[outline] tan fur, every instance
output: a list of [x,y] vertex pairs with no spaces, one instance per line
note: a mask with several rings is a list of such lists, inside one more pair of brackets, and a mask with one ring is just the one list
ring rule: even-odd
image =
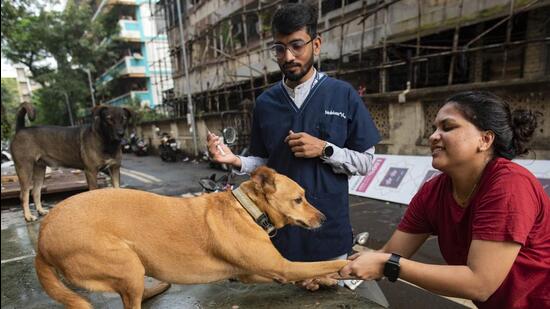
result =
[[[53,298],[71,308],[86,308],[89,304],[62,285],[54,275],[54,269],[75,285],[94,291],[114,291],[121,295],[125,308],[140,308],[143,291],[143,276],[147,275],[168,282],[180,284],[195,284],[212,282],[230,278],[237,278],[244,282],[262,282],[276,280],[280,282],[298,281],[334,273],[347,264],[345,260],[306,263],[289,261],[283,258],[272,244],[267,234],[251,217],[230,192],[213,193],[191,198],[168,197],[140,191],[125,189],[101,189],[80,194],[67,199],[54,208],[44,220],[40,229],[36,266],[38,277],[45,291]],[[298,184],[266,167],[261,167],[252,174],[252,179],[241,185],[242,190],[266,213],[277,228],[290,224],[311,228],[318,228],[325,217],[306,201],[303,190]]]

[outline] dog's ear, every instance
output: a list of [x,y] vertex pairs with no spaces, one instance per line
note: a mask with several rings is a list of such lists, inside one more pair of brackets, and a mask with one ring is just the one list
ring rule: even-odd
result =
[[126,107],[122,107],[124,112],[125,113],[128,120],[127,124],[130,129],[131,126],[132,130],[135,130],[137,119],[135,112],[131,109]]
[[122,107],[122,108],[124,111],[128,119],[130,119],[135,120],[136,116],[134,112],[134,111],[129,108],[125,107]]
[[96,105],[92,110],[92,121],[94,130],[98,131],[99,130],[101,125],[102,111],[108,108],[108,106],[104,105]]
[[254,170],[251,175],[251,179],[254,183],[255,189],[266,194],[272,194],[276,192],[276,188],[275,179],[276,172],[272,169],[265,166],[261,166]]

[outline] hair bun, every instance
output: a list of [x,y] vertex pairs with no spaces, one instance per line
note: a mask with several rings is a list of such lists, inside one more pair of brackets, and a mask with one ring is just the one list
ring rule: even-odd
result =
[[529,110],[522,109],[518,109],[512,112],[512,127],[514,136],[513,139],[513,146],[515,151],[515,155],[520,155],[524,154],[528,152],[527,145],[531,139],[533,135],[538,124],[538,117],[543,114],[539,112],[533,112]]

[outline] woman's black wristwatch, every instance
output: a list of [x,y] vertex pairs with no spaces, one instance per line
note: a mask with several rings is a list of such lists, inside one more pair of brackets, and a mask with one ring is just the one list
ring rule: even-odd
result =
[[401,257],[400,255],[393,253],[392,253],[390,257],[386,263],[385,262],[383,273],[386,278],[391,282],[395,282],[398,279],[400,271],[400,266],[399,261]]

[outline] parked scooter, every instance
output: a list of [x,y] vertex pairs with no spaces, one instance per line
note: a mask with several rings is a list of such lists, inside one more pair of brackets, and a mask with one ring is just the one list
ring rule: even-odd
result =
[[121,149],[123,153],[131,153],[132,151],[130,143],[129,138],[123,138],[121,141]]
[[12,158],[9,149],[9,145],[7,141],[2,141],[1,146],[1,163],[12,161]]
[[180,148],[177,143],[175,138],[171,137],[168,133],[162,133],[161,141],[159,147],[160,156],[162,161],[167,161],[174,162],[189,159]]
[[167,133],[165,131],[160,139],[159,151],[161,160],[167,162],[167,161],[172,162],[176,162],[181,152],[176,141],[176,139],[171,136]]
[[133,132],[130,136],[129,142],[130,148],[133,153],[138,156],[144,156],[148,155],[149,146],[147,142],[146,142],[141,138],[140,138],[134,133]]

